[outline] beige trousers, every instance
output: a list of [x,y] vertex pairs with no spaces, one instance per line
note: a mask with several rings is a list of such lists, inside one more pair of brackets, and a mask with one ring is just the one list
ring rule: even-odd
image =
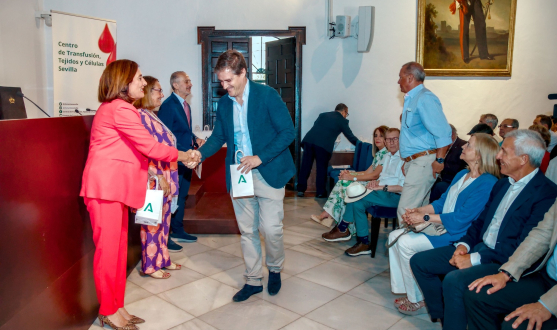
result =
[[245,275],[247,284],[255,286],[262,286],[262,252],[259,231],[261,231],[265,241],[266,257],[266,264],[270,272],[281,272],[285,256],[283,240],[283,226],[282,221],[284,217],[283,201],[285,194],[285,188],[276,189],[267,184],[261,175],[257,170],[252,170],[253,174],[254,190],[254,197],[248,197],[234,198],[231,191],[232,201],[239,229],[241,233],[241,246],[246,267]]
[[431,189],[436,179],[433,175],[432,164],[436,157],[435,153],[430,155],[426,155],[405,163],[404,167],[406,175],[400,199],[397,210],[398,221],[399,225],[402,223],[402,216],[406,211],[406,209],[414,208],[429,204],[429,198]]

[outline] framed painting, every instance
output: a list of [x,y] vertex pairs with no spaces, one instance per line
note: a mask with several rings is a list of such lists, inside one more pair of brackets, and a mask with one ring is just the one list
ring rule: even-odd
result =
[[417,61],[424,66],[427,76],[511,76],[514,33],[516,8],[516,0],[418,0],[418,25],[417,48]]

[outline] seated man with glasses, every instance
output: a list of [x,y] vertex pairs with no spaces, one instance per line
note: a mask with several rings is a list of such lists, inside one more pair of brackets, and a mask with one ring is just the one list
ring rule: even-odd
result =
[[365,211],[368,207],[377,206],[396,208],[399,202],[403,184],[405,178],[402,172],[402,166],[404,162],[401,158],[399,152],[399,142],[400,130],[396,128],[390,128],[387,132],[385,138],[388,152],[385,156],[382,170],[378,180],[370,181],[365,187],[361,184],[357,182],[352,183],[347,189],[345,201],[347,203],[345,212],[342,221],[329,232],[322,235],[323,239],[330,242],[346,241],[351,239],[352,234],[348,228],[349,224],[354,222],[356,226],[357,243],[352,247],[345,251],[347,255],[355,257],[355,256],[371,254],[371,247],[369,239],[369,227],[367,215]]
[[[499,127],[499,136],[504,140],[506,134],[519,128],[519,124],[518,120],[510,118],[506,118],[508,119],[503,120],[501,124],[497,127]],[[499,144],[499,146],[501,146],[503,142],[502,140]]]

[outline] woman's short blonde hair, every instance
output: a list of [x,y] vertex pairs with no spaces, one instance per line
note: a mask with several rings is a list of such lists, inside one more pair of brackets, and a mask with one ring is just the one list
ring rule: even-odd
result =
[[158,79],[151,76],[145,76],[142,78],[144,78],[147,83],[147,84],[144,88],[145,93],[143,98],[138,100],[134,103],[134,106],[139,109],[142,109],[153,110],[157,107],[153,104],[153,102],[151,98],[152,90],[157,82],[159,82],[159,80]]
[[499,150],[499,145],[495,139],[488,134],[484,133],[476,133],[471,135],[475,137],[475,151],[479,158],[478,162],[480,174],[487,173],[491,174],[500,179],[500,168],[497,162],[496,156]]

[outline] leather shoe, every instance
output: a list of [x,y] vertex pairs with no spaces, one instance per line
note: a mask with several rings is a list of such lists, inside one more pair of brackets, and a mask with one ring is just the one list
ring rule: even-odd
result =
[[325,241],[332,242],[346,241],[350,240],[352,235],[351,234],[349,229],[347,228],[345,232],[341,232],[338,228],[337,224],[330,232],[322,234],[322,237]]
[[327,198],[329,197],[325,194],[318,194],[317,193],[316,198]]
[[298,192],[297,195],[299,197],[304,197],[304,192]]
[[345,251],[345,254],[349,256],[354,257],[362,255],[367,255],[371,254],[371,245],[358,242],[353,246]]
[[280,273],[270,272],[269,273],[268,288],[268,292],[271,296],[275,295],[280,291],[281,285],[281,280]]
[[494,60],[494,57],[490,55],[485,56],[487,57],[479,58],[482,60]]
[[468,64],[469,62],[470,64],[471,59],[469,58],[465,58],[463,59],[464,63]]
[[248,298],[254,294],[256,294],[262,292],[263,288],[262,286],[254,286],[247,284],[245,284],[243,288],[233,296],[233,301],[235,302],[239,302],[247,300]]

